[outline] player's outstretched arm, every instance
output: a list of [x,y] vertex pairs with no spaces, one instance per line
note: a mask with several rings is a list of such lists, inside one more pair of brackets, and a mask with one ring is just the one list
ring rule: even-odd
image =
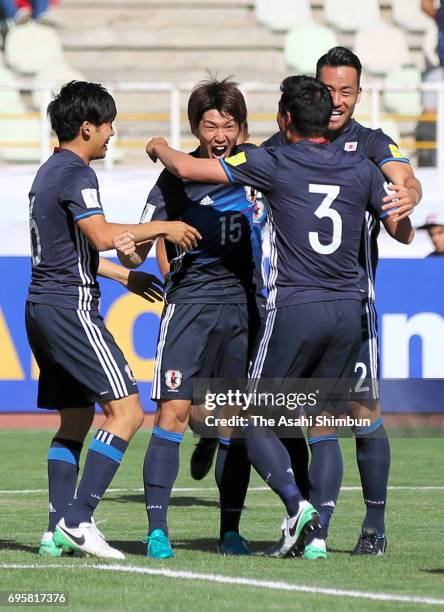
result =
[[97,274],[102,277],[110,279],[119,282],[130,291],[142,297],[150,302],[162,301],[163,297],[163,284],[157,277],[151,274],[143,272],[136,272],[130,271],[123,267],[105,258],[100,257]]
[[[383,221],[384,226],[390,236],[399,242],[405,244],[410,244],[413,240],[415,233],[409,218],[404,218],[399,221],[394,220],[395,216],[387,216]],[[390,215],[393,213],[389,212],[388,214]]]
[[159,137],[151,139],[146,146],[146,151],[149,156],[155,163],[159,159],[169,172],[180,178],[201,182],[218,183],[229,183],[229,180],[219,161],[215,159],[207,159],[197,158],[171,148],[165,139]]
[[422,197],[422,189],[420,181],[414,175],[412,167],[408,164],[395,161],[391,161],[384,164],[381,168],[382,173],[384,174],[385,178],[391,181],[390,189],[394,192],[393,196],[387,196],[384,201],[387,203],[386,210],[391,209],[396,209],[399,221],[411,215],[415,207],[420,201]]
[[164,240],[160,237],[156,242],[156,254],[157,264],[159,268],[161,274],[164,279],[170,273],[170,264],[168,260]]
[[108,223],[103,215],[93,215],[78,221],[78,226],[87,237],[90,243],[99,251],[104,251],[114,248],[113,240],[118,234],[128,233],[132,235],[135,244],[145,243],[153,240],[160,236],[178,245],[187,250],[197,247],[197,242],[201,237],[200,233],[193,227],[179,221],[153,221],[146,223],[130,225],[124,224]]

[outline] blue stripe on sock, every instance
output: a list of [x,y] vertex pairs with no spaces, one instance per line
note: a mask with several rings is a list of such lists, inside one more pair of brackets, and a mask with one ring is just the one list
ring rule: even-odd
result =
[[226,446],[230,446],[231,442],[231,440],[229,438],[219,437],[217,438],[219,443],[224,445]]
[[338,441],[338,436],[332,435],[328,435],[324,436],[314,437],[308,438],[308,443],[310,444],[314,444],[325,441]]
[[369,426],[365,427],[355,427],[353,430],[355,435],[365,435],[373,432],[383,425],[383,418],[379,417],[374,423]]
[[72,451],[67,448],[55,447],[50,447],[48,451],[48,460],[54,460],[61,461],[75,465],[79,464],[78,463],[75,456]]
[[124,453],[116,448],[101,441],[96,439],[93,439],[89,447],[89,450],[92,450],[98,453],[106,456],[119,464],[122,460]]
[[181,442],[183,438],[183,434],[172,432],[167,431],[159,427],[155,426],[153,429],[152,434],[153,435],[159,438],[160,438],[174,442],[180,443]]

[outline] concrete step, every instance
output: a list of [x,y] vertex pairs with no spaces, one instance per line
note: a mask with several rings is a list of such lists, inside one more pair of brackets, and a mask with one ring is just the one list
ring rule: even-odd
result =
[[238,80],[280,81],[287,72],[283,56],[279,50],[250,50],[236,49],[199,51],[195,50],[172,51],[122,50],[109,50],[105,53],[99,50],[90,50],[86,53],[80,49],[72,50],[68,49],[64,52],[66,60],[70,66],[79,70],[88,78],[102,81],[131,80],[143,80],[147,81],[158,80],[195,81],[195,75],[200,74],[200,79],[208,75],[208,71],[222,78],[232,74]]
[[221,9],[219,5],[203,10],[194,6],[190,7],[147,7],[137,8],[117,7],[105,11],[94,3],[88,5],[68,6],[64,3],[51,12],[51,16],[57,24],[60,29],[73,29],[81,18],[83,24],[82,35],[85,30],[92,28],[101,27],[121,29],[128,28],[146,28],[146,35],[154,28],[165,28],[190,27],[201,32],[206,28],[210,29],[226,27],[246,27],[256,24],[254,12],[246,7],[226,7]]
[[[220,8],[229,7],[243,7],[254,8],[254,0],[124,0],[124,2],[121,0],[94,0],[94,5],[108,9],[116,7],[121,9],[123,2],[126,8],[145,8],[158,7],[165,8],[188,7],[192,8],[198,6],[202,8],[209,8],[216,7]],[[91,6],[91,0],[63,0],[63,5],[70,8],[85,7]]]
[[283,36],[270,32],[259,27],[219,29],[212,31],[207,30],[197,31],[192,28],[151,29],[147,30],[139,27],[114,29],[105,26],[88,29],[84,29],[80,38],[77,28],[62,30],[61,35],[63,46],[66,52],[79,49],[82,53],[92,50],[136,50],[140,52],[147,50],[187,50],[195,49],[215,51],[229,49],[253,49],[259,51],[273,49],[283,49]]

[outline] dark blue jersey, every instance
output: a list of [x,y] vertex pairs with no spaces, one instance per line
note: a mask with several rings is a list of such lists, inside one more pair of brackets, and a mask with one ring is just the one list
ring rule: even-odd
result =
[[[187,252],[167,241],[165,242],[170,269],[166,284],[166,302],[173,303],[247,303],[249,296],[254,297],[253,272],[254,268],[251,237],[251,228],[255,206],[255,194],[248,188],[229,185],[207,184],[181,180],[164,169],[148,197],[140,222],[152,220],[181,220],[198,229],[202,236],[197,248]],[[192,155],[199,156],[196,150]]]
[[[361,153],[380,168],[386,163],[394,161],[409,164],[409,160],[402,156],[396,143],[380,129],[371,129],[363,126],[352,118],[343,133],[331,141],[331,146],[335,145],[339,149],[348,153]],[[374,286],[376,270],[378,261],[378,247],[377,240],[380,230],[380,220],[373,210],[368,210],[366,214],[362,232],[362,238],[359,255],[360,275],[360,288],[362,295],[372,300],[376,299]],[[279,132],[261,144],[265,147],[286,145],[285,137]]]
[[271,148],[251,149],[220,161],[232,184],[250,184],[265,194],[269,207],[271,252],[270,257],[269,290],[268,307],[273,308],[302,303],[338,299],[360,299],[358,256],[362,227],[367,206],[378,215],[384,216],[382,208],[387,186],[381,172],[366,157],[338,151],[336,146],[315,143],[305,140],[297,144]]
[[68,308],[84,310],[97,310],[100,291],[96,279],[99,257],[98,251],[92,246],[77,225],[77,221],[92,215],[103,213],[96,174],[78,155],[66,149],[57,149],[54,153],[39,169],[32,185],[30,193],[30,224],[32,263],[32,276],[27,299],[31,302],[55,305]]

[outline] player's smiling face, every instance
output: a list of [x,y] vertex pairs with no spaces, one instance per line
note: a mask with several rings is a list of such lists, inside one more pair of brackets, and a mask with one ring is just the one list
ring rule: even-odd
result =
[[199,152],[201,157],[218,158],[223,158],[229,156],[237,141],[239,134],[239,125],[230,114],[221,114],[217,109],[210,109],[203,114],[198,126],[196,135],[200,142]]
[[115,134],[112,123],[104,123],[98,126],[92,126],[91,135],[91,142],[90,140],[92,154],[91,159],[103,159],[106,155],[107,149],[110,138]]
[[328,88],[332,96],[333,102],[333,111],[329,125],[329,132],[341,131],[347,124],[350,120],[353,114],[355,106],[359,101],[361,92],[358,81],[358,74],[355,68],[348,66],[341,66],[337,67],[327,66],[323,66],[320,72],[319,78]]

